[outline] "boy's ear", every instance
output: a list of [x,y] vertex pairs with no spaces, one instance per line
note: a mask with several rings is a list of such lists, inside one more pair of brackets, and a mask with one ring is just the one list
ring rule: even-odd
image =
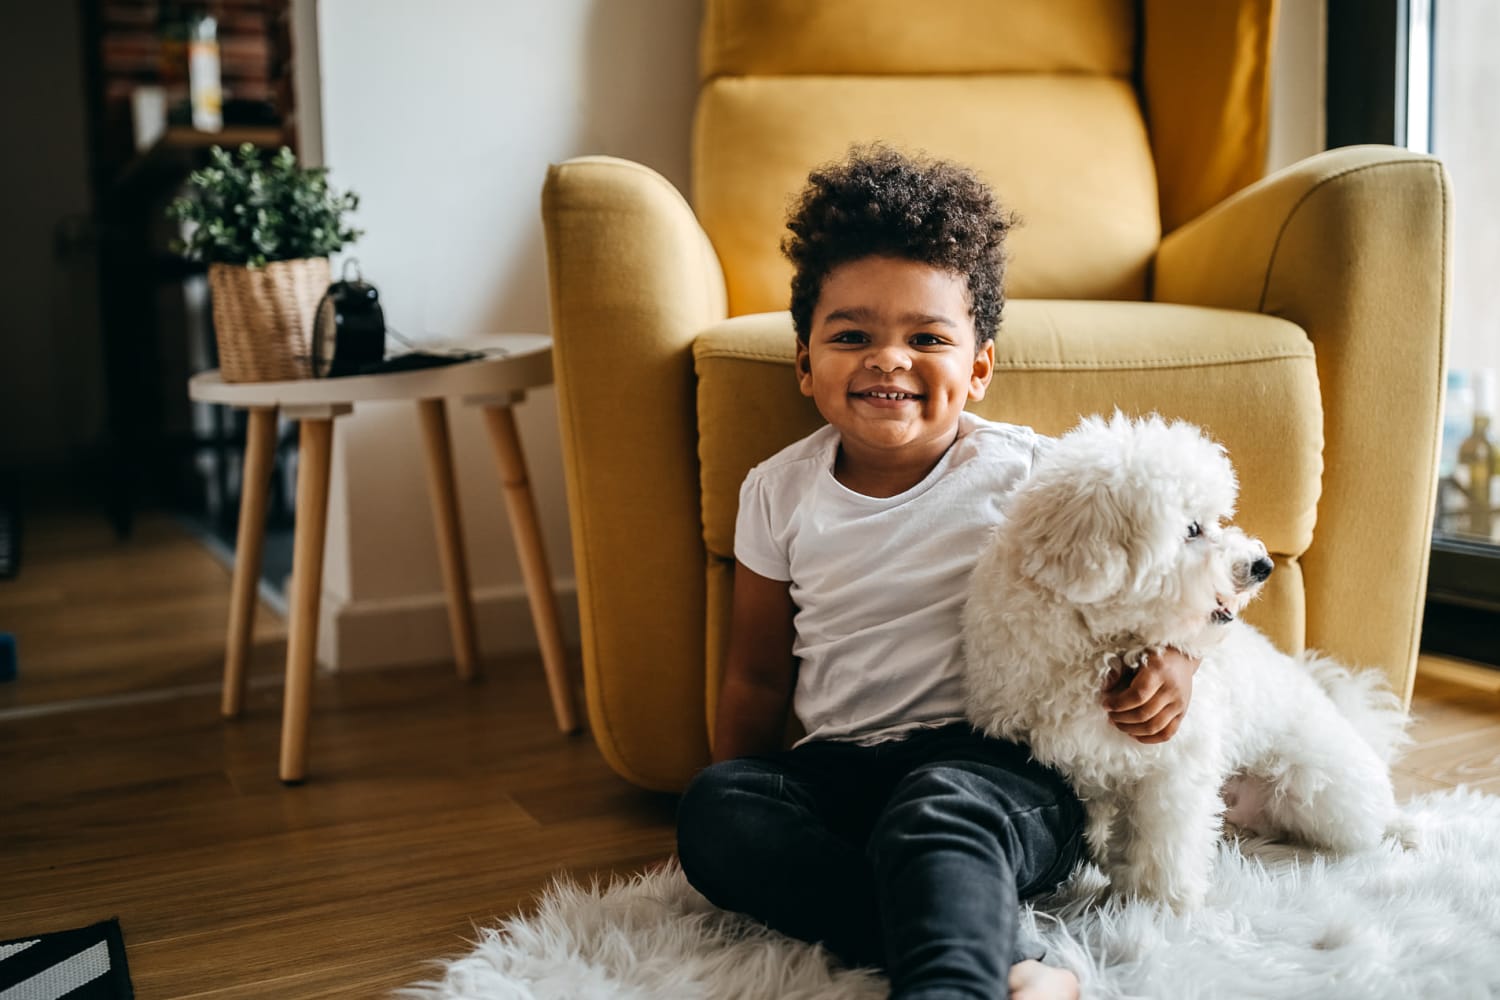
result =
[[994,340],[992,339],[985,343],[984,347],[976,354],[971,381],[969,397],[971,401],[978,401],[983,399],[994,372],[995,358]]
[[810,352],[807,344],[799,338],[797,340],[795,368],[802,394],[809,397],[813,396],[810,366]]

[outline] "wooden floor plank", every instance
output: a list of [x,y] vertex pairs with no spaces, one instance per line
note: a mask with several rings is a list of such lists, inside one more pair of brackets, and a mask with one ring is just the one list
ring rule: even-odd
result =
[[[16,580],[0,582],[0,629],[15,636],[20,677],[0,686],[0,709],[193,683],[216,682],[222,673],[229,592],[229,570],[170,516],[148,512],[139,517],[130,540],[118,540],[100,519],[74,514],[44,512],[27,516],[25,565]],[[263,603],[257,613],[251,675],[280,674],[286,624]]]

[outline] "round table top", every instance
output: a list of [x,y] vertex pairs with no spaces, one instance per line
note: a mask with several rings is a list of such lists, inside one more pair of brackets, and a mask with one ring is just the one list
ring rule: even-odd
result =
[[481,397],[521,393],[528,389],[552,383],[551,338],[543,334],[509,333],[486,335],[422,347],[436,354],[451,348],[485,352],[484,358],[416,370],[367,375],[246,383],[225,383],[216,368],[191,376],[187,390],[192,400],[246,407],[285,407],[339,405],[365,401],[408,400],[462,396]]

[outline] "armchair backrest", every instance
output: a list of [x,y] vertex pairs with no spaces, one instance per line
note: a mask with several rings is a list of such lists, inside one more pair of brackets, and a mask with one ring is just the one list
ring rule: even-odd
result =
[[[1014,298],[1146,299],[1150,264],[1164,230],[1259,176],[1264,152],[1265,97],[1272,0],[930,0],[707,0],[700,55],[701,75],[693,148],[692,201],[723,265],[731,315],[785,309],[790,272],[777,247],[788,203],[814,165],[841,157],[851,142],[881,140],[974,166],[1024,220],[1012,237],[1007,285]],[[1172,119],[1151,122],[1153,108]]]

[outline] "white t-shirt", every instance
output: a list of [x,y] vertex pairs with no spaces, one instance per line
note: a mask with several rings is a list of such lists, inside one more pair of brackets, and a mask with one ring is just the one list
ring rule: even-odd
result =
[[867,744],[895,738],[908,730],[942,725],[962,719],[960,618],[969,576],[990,530],[1002,519],[1002,499],[1031,472],[1040,437],[1029,428],[987,421],[966,412],[961,417],[958,438],[923,481],[895,497],[874,498],[851,491],[833,477],[840,434],[827,425],[751,469],[741,489],[735,539],[735,559],[760,576],[791,582],[790,594],[797,607],[794,652],[801,661],[792,705],[810,740],[844,740]]

